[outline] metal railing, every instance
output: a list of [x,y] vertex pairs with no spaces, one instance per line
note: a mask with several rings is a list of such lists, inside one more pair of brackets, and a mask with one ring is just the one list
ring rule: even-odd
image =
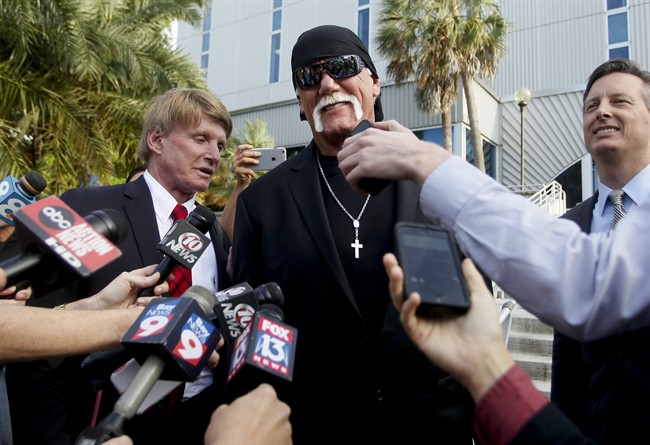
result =
[[548,210],[552,216],[558,217],[566,212],[566,194],[561,185],[556,181],[551,181],[549,184],[543,185],[508,186],[507,188],[515,193],[519,194],[528,198],[532,203]]
[[[526,197],[534,204],[547,210],[553,217],[558,217],[566,212],[566,194],[561,185],[557,181],[553,181],[546,185],[509,186],[508,189],[516,193]],[[499,320],[502,326],[504,334],[504,340],[507,346],[512,320],[512,312],[518,304],[506,294],[497,284],[493,282],[493,294],[496,299],[502,302],[500,307]]]

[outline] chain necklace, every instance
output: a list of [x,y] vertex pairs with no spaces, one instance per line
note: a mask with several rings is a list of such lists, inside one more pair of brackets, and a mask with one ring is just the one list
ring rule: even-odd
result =
[[319,170],[330,193],[338,205],[343,211],[352,221],[355,233],[355,241],[350,245],[355,251],[355,259],[359,259],[359,250],[363,248],[363,244],[360,244],[359,241],[358,236],[360,224],[360,220],[365,210],[371,195],[368,195],[358,216],[356,219],[348,212],[334,193],[325,175],[320,162],[320,155],[321,154],[317,153],[317,162]]

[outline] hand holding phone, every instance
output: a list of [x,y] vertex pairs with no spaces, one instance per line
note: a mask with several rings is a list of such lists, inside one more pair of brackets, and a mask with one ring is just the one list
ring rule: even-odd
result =
[[397,250],[397,256],[404,273],[404,299],[408,298],[413,292],[418,292],[421,297],[421,304],[418,308],[418,315],[443,314],[461,314],[467,312],[470,306],[470,299],[468,290],[462,273],[459,250],[450,232],[442,227],[429,224],[408,223],[400,222],[395,225],[395,238]]
[[286,147],[274,147],[272,148],[256,148],[246,151],[253,151],[260,152],[261,156],[257,158],[259,163],[254,165],[250,165],[250,169],[254,171],[267,171],[272,169],[281,163],[286,160]]
[[[373,196],[377,195],[380,192],[388,185],[392,182],[391,180],[375,178],[363,178],[358,182],[357,186],[368,193]],[[373,128],[373,125],[367,120],[362,120],[354,130],[350,133],[349,137],[354,135],[360,133],[369,128]]]

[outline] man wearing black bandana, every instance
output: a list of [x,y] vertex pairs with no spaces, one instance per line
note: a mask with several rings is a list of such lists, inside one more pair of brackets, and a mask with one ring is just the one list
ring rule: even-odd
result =
[[363,119],[373,122],[383,120],[377,71],[364,45],[351,30],[335,26],[319,26],[303,33],[294,46],[292,56],[293,79],[300,108],[300,115],[311,127],[313,139],[306,149],[263,176],[242,193],[238,202],[233,247],[234,280],[255,286],[271,281],[277,282],[283,290],[285,321],[299,330],[293,382],[276,386],[280,398],[291,406],[294,443],[410,443],[471,444],[473,405],[465,390],[449,376],[432,365],[409,340],[402,329],[396,312],[389,303],[388,282],[381,260],[384,253],[393,250],[393,226],[398,221],[427,221],[418,207],[419,186],[409,181],[393,182],[372,196],[358,193],[349,186],[338,167],[336,156],[344,140]]

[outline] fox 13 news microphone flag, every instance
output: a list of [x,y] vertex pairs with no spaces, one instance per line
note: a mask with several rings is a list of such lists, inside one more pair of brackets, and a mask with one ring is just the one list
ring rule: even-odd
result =
[[283,322],[284,316],[279,306],[271,303],[261,304],[255,314],[253,320],[235,342],[228,370],[227,385],[229,397],[235,397],[245,394],[262,382],[266,382],[274,386],[283,381],[291,382],[293,378],[294,361],[297,338],[297,330]]
[[0,183],[0,226],[5,225],[14,226],[13,218],[15,213],[22,208],[36,201],[36,196],[44,190],[47,184],[43,176],[35,171],[31,171],[24,176],[18,179],[10,175],[4,178]]
[[216,215],[208,208],[198,204],[195,209],[189,214],[186,220],[177,220],[159,243],[157,249],[165,255],[153,273],[160,272],[160,279],[152,286],[139,291],[138,296],[148,296],[153,295],[153,289],[166,280],[175,266],[179,265],[191,269],[202,255],[210,244],[210,239],[204,235],[216,221]]
[[136,413],[153,387],[159,379],[190,381],[195,381],[222,337],[210,320],[213,313],[214,297],[210,291],[200,286],[192,286],[179,298],[155,298],[146,307],[122,339],[122,344],[142,365],[133,379],[117,401],[112,412],[97,427],[84,430],[75,445],[86,445],[103,443],[106,439],[121,435],[125,421],[132,418]]
[[[16,233],[22,254],[1,262],[0,267],[4,269],[7,275],[7,287],[26,279],[39,278],[32,284],[47,285],[51,289],[61,287],[91,275],[96,271],[121,256],[121,252],[107,237],[116,242],[120,242],[126,235],[126,223],[122,214],[112,209],[93,212],[85,219],[76,213],[57,197],[52,196],[36,202],[23,208],[15,214]],[[35,295],[42,294],[35,289]]]
[[216,301],[214,309],[219,321],[219,327],[227,345],[232,345],[236,339],[249,324],[253,318],[254,314],[261,304],[272,303],[281,306],[285,303],[280,286],[276,282],[271,282],[252,288],[248,283],[244,282],[215,293],[214,294]]

